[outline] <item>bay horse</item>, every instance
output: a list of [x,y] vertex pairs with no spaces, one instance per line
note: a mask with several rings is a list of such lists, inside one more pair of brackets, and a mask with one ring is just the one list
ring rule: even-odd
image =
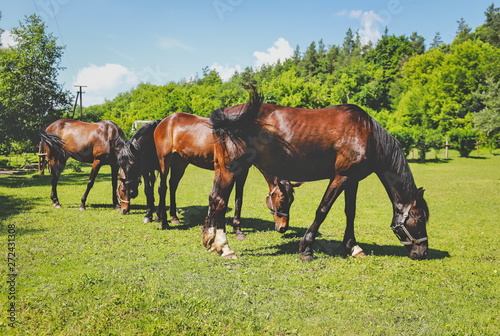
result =
[[[342,245],[347,254],[357,257],[365,256],[354,235],[354,223],[356,204],[356,197],[359,181],[373,173],[377,175],[384,186],[393,205],[392,230],[409,252],[409,258],[422,260],[428,255],[428,241],[426,229],[429,213],[427,204],[423,197],[424,189],[417,189],[407,161],[397,141],[379,124],[357,105],[346,104],[320,109],[293,108],[264,103],[254,86],[250,91],[250,103],[214,110],[210,117],[214,133],[219,139],[215,147],[216,168],[213,189],[209,197],[209,209],[203,233],[203,245],[227,258],[236,258],[235,253],[229,247],[222,223],[228,195],[233,183],[235,167],[253,164],[260,169],[283,179],[295,181],[311,181],[325,179],[330,181],[316,213],[313,223],[299,243],[300,258],[305,261],[314,260],[312,247],[319,228],[338,196],[345,191],[345,212],[347,223]],[[256,138],[266,139],[266,146],[257,146],[253,143]]]
[[104,165],[110,165],[112,176],[112,203],[115,208],[119,207],[116,194],[118,169],[117,159],[118,153],[126,142],[126,139],[122,130],[113,122],[106,120],[95,123],[88,123],[76,120],[68,119],[61,119],[52,123],[44,130],[40,131],[41,138],[40,147],[40,153],[44,153],[50,169],[50,176],[52,188],[50,197],[52,201],[52,205],[57,208],[61,207],[57,193],[57,185],[58,181],[67,161],[70,157],[76,160],[87,163],[92,163],[91,172],[84,195],[81,199],[80,210],[85,210],[87,197],[94,183],[96,177],[100,169]]
[[[157,214],[158,220],[162,222],[162,229],[169,228],[167,219],[165,202],[167,188],[166,180],[170,171],[169,185],[170,189],[170,222],[175,225],[180,223],[177,213],[176,192],[180,181],[188,165],[192,164],[203,169],[214,170],[213,147],[216,139],[213,135],[209,119],[186,113],[179,112],[170,115],[163,120],[156,120],[142,126],[124,146],[119,155],[118,160],[120,171],[120,180],[117,192],[121,205],[122,213],[127,213],[130,208],[130,199],[137,197],[139,184],[142,175],[144,182],[144,189],[147,200],[147,209],[144,222],[151,222],[155,206],[154,194],[155,170],[160,171],[161,180],[159,190],[160,199]],[[293,202],[293,188],[301,184],[293,184],[288,181],[280,180],[275,177],[264,175],[269,187],[270,191],[266,198],[266,203],[274,217],[276,229],[282,231],[288,226],[290,206]],[[235,213],[232,224],[237,239],[244,239],[245,236],[241,229],[241,210],[243,199],[243,190],[249,169],[244,169],[235,178],[236,189],[235,206]]]

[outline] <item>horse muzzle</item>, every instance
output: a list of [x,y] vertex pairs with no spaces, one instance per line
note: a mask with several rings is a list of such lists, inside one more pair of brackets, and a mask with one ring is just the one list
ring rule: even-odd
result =
[[419,244],[415,244],[407,247],[409,250],[409,257],[413,260],[422,260],[427,259],[428,255],[428,244],[427,242],[423,242]]

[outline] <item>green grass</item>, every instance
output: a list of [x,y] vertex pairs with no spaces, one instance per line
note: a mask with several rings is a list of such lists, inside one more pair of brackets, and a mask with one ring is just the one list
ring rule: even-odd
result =
[[[454,158],[437,163],[410,164],[418,186],[424,186],[431,213],[428,229],[430,244],[430,260],[411,261],[390,229],[391,205],[382,186],[374,175],[360,183],[356,224],[356,238],[369,256],[363,259],[344,258],[339,251],[344,228],[343,199],[339,198],[321,229],[315,245],[316,260],[310,263],[300,262],[297,252],[299,240],[311,222],[327,183],[323,181],[307,183],[296,190],[296,200],[292,208],[291,229],[283,235],[275,232],[271,216],[264,203],[267,187],[263,178],[253,168],[246,185],[242,217],[247,240],[239,242],[229,235],[230,246],[237,252],[239,260],[226,260],[203,249],[199,226],[204,218],[214,173],[190,167],[179,188],[178,201],[184,220],[183,225],[162,231],[158,223],[143,224],[144,200],[143,192],[135,202],[131,215],[122,216],[110,207],[111,193],[109,168],[104,168],[89,196],[87,212],[80,212],[78,207],[88,176],[88,167],[82,173],[64,172],[58,190],[63,209],[53,209],[49,203],[50,184],[48,176],[28,175],[0,176],[1,249],[4,256],[8,253],[8,226],[16,225],[16,328],[9,328],[7,275],[0,284],[0,334],[25,335],[475,335],[499,335],[499,315],[500,157],[484,153],[482,158]],[[1,266],[2,274],[9,274],[5,257]]]

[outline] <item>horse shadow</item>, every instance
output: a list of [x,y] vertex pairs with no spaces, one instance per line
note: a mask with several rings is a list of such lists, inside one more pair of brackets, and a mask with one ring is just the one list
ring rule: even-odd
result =
[[[298,254],[299,241],[304,235],[307,230],[306,228],[290,228],[288,232],[282,235],[282,239],[295,239],[292,241],[287,241],[283,243],[254,249],[247,249],[243,251],[246,254],[265,256],[280,255],[293,255]],[[348,257],[343,248],[342,241],[322,238],[321,232],[319,232],[312,247],[316,253],[321,253],[331,257]],[[382,256],[387,256],[408,257],[408,251],[401,245],[384,245],[365,243],[361,241],[359,244],[363,249],[367,255]],[[439,260],[451,257],[449,252],[441,250],[429,248],[427,260]]]

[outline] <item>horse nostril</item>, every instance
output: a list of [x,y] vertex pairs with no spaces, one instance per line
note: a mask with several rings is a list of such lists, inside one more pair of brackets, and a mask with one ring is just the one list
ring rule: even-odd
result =
[[280,227],[276,230],[280,233],[285,233],[287,231],[287,227]]

